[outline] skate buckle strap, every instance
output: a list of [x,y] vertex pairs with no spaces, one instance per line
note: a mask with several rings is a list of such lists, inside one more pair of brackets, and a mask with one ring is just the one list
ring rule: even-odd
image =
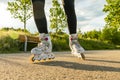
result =
[[73,37],[75,38],[71,37],[70,40],[77,40],[77,37]]
[[41,38],[42,41],[45,41],[43,40],[48,41],[48,38],[46,36],[45,38]]
[[47,36],[44,40],[47,41],[48,41],[48,40]]

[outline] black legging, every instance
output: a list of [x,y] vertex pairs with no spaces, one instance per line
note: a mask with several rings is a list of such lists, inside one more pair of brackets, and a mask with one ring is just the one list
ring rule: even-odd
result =
[[[47,27],[47,23],[44,9],[45,1],[46,0],[32,0],[33,6],[33,10],[35,22],[38,29],[39,33],[48,33]],[[77,24],[75,11],[74,6],[74,0],[63,0],[63,5],[65,12],[67,16],[67,20],[68,24],[69,33],[72,34],[76,33],[76,24]]]

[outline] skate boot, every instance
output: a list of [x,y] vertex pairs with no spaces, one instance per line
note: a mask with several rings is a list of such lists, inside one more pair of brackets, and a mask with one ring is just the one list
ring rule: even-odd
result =
[[40,40],[41,42],[37,44],[39,45],[31,50],[32,56],[30,57],[30,61],[33,62],[36,60],[40,61],[43,60],[48,60],[56,58],[55,57],[53,53],[52,52],[52,46],[50,38],[48,34],[43,34],[45,33],[41,34],[40,35]]
[[69,37],[69,44],[71,51],[72,54],[77,57],[81,59],[85,60],[85,57],[84,52],[85,52],[84,48],[80,45],[78,41],[78,37],[77,34],[71,34]]

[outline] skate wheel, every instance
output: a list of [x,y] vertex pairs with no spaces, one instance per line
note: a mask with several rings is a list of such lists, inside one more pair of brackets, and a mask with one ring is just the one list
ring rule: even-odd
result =
[[84,60],[85,60],[85,56],[82,52],[81,54],[81,58]]
[[48,58],[48,61],[52,59],[50,58]]
[[46,59],[43,59],[39,62],[46,62]]
[[46,61],[46,59],[42,59],[45,61]]
[[37,60],[40,61],[42,60]]
[[56,57],[51,57],[53,58],[48,58],[48,60],[51,60],[55,58]]
[[48,60],[51,60],[53,58],[48,58]]
[[42,63],[46,62],[46,59],[42,59],[44,60],[40,60],[39,62]]
[[29,58],[30,62],[33,63],[35,61],[34,56],[35,55],[31,55]]
[[52,59],[52,60],[56,58],[54,57],[50,59]]

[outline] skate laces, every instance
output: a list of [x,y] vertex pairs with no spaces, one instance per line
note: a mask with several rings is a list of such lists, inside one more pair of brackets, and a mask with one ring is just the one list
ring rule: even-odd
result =
[[82,48],[83,47],[79,44],[77,36],[71,36],[70,38],[71,42],[71,46],[75,48],[77,52],[81,52]]
[[43,50],[43,51],[47,53],[48,52],[50,52],[49,46],[50,48],[50,42],[48,41],[48,37],[44,37],[39,39],[42,41],[38,44],[38,48]]

